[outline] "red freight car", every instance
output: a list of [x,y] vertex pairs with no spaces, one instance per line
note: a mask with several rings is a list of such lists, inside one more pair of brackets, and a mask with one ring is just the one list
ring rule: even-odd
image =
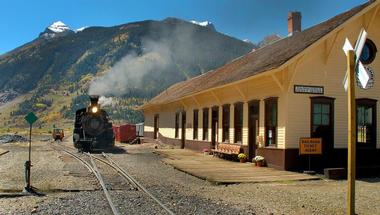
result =
[[120,126],[120,142],[124,142],[123,143],[134,141],[132,140],[136,139],[136,126],[132,124],[125,124]]
[[113,129],[115,140],[116,141],[120,141],[120,127],[115,125],[114,124]]
[[124,125],[114,126],[113,129],[115,137],[115,140],[124,143],[128,143],[136,139],[136,125],[132,124],[122,124]]

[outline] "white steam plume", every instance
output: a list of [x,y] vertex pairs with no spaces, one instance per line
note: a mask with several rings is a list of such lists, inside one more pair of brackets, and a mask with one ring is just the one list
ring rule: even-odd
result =
[[142,79],[146,73],[153,72],[156,70],[161,70],[166,68],[170,64],[171,60],[170,53],[168,47],[162,43],[157,43],[150,41],[145,41],[143,45],[145,52],[139,56],[134,53],[128,55],[124,57],[111,68],[111,70],[101,77],[96,78],[91,84],[89,90],[89,95],[123,96],[130,88],[138,88],[142,86]]
[[116,104],[116,102],[110,97],[100,96],[102,97],[100,97],[98,102],[101,107],[105,107],[110,106],[114,107]]
[[[141,45],[142,53],[130,53],[114,65],[105,75],[95,78],[89,88],[89,95],[112,96],[123,96],[130,92],[146,92],[150,90],[151,83],[142,83],[145,81],[155,82],[155,83],[166,85],[181,81],[194,75],[196,64],[199,68],[199,75],[203,72],[204,67],[208,67],[216,63],[216,59],[225,59],[225,53],[216,52],[216,50],[223,50],[228,48],[228,45],[222,37],[207,28],[174,19],[167,19],[162,22],[166,24],[152,25],[147,31],[148,33],[141,40]],[[160,76],[167,73],[170,77]]]

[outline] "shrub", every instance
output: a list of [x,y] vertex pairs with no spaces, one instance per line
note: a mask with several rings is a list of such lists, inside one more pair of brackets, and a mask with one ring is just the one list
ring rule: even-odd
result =
[[246,159],[247,156],[243,153],[239,153],[241,154],[238,154],[238,159]]
[[255,156],[252,160],[252,162],[257,162],[266,160],[265,159],[265,158],[261,156]]

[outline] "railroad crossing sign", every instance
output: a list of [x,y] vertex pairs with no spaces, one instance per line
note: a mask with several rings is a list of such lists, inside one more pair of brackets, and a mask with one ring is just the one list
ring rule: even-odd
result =
[[[366,67],[364,66],[360,60],[360,57],[367,38],[367,33],[363,28],[360,33],[356,43],[355,48],[352,48],[352,46],[348,39],[346,37],[345,43],[343,47],[343,50],[347,56],[349,51],[352,50],[355,52],[355,61],[356,75],[358,82],[358,86],[363,89],[367,89],[373,86],[373,73],[372,71],[368,71]],[[348,74],[347,71],[343,82],[343,83],[345,91],[347,92],[348,86]],[[370,83],[372,84],[367,84]]]
[[32,112],[30,112],[30,113],[26,115],[24,119],[31,125],[36,121],[38,120],[38,117]]

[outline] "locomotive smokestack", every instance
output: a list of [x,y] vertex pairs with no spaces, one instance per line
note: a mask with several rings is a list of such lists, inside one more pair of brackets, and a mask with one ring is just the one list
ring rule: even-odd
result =
[[97,95],[90,95],[91,106],[98,106],[98,104],[99,96]]

